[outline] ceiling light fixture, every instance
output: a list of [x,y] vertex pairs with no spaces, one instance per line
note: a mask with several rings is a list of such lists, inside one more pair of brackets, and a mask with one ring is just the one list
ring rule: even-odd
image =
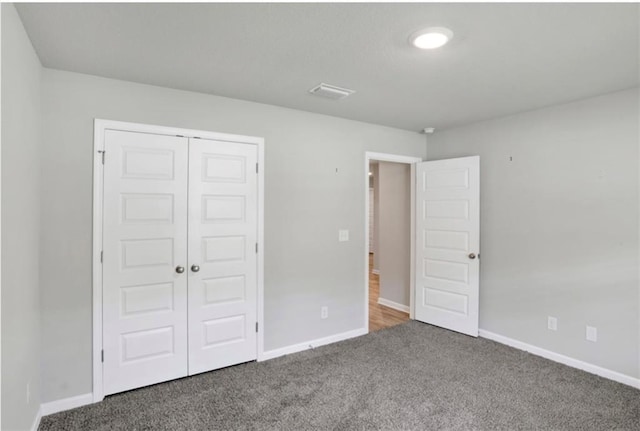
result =
[[410,38],[410,41],[412,45],[420,49],[433,49],[441,47],[447,43],[453,36],[453,32],[447,28],[441,27],[432,27],[413,33]]

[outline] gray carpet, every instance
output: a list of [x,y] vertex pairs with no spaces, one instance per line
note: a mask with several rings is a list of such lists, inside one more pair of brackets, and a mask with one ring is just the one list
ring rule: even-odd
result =
[[250,363],[108,397],[101,403],[45,417],[41,422],[40,430],[342,430],[614,430],[640,430],[640,391],[632,388],[483,339],[475,339],[417,322],[408,323],[354,339],[260,363]]

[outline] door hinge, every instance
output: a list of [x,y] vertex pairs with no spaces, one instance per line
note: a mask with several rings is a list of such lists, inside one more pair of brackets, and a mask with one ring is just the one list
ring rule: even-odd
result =
[[255,252],[257,255],[258,251],[258,243],[256,243],[255,246]]
[[100,262],[103,263],[103,251],[101,251],[100,254]]
[[255,326],[256,334],[258,331],[258,321],[257,323],[256,321]]
[[101,362],[104,363],[104,350],[101,350]]
[[101,162],[104,166],[105,162],[105,155],[106,151],[102,150],[101,150],[97,152],[101,154]]
[[256,163],[256,173],[259,173],[259,165],[260,164]]

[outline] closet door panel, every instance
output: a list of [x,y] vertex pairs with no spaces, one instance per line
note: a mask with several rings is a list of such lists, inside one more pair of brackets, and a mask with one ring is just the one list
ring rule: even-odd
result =
[[103,305],[104,391],[106,395],[181,377],[187,376],[187,273],[176,273],[176,267],[187,265],[187,223],[188,139],[178,137],[108,130],[105,135],[103,238]]
[[257,273],[256,242],[257,238],[257,149],[255,145],[202,139],[191,139],[189,147],[189,348],[189,374],[194,374],[256,359]]

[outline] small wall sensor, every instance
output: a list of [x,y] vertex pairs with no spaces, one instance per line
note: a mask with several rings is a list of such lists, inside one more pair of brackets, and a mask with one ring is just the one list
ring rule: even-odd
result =
[[435,128],[430,127],[428,128],[424,128],[422,132],[422,133],[426,134],[430,134],[434,133],[435,129]]

